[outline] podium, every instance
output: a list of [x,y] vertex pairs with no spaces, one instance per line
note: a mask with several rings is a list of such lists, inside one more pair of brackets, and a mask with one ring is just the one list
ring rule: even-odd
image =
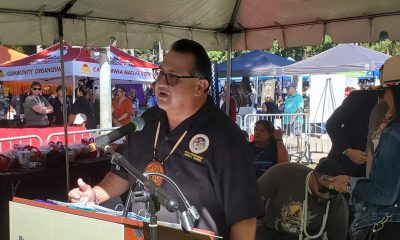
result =
[[[49,240],[69,240],[73,239],[86,240],[145,240],[150,239],[148,224],[144,222],[127,218],[105,214],[92,212],[55,205],[15,197],[9,202],[10,218],[10,240],[32,239]],[[162,225],[158,225],[158,240],[210,240],[214,239],[213,233],[209,231],[196,229],[190,233],[185,233],[178,229]]]

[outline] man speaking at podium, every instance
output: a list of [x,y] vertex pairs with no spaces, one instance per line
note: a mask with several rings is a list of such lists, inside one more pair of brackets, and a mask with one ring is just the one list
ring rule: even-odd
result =
[[[148,110],[142,115],[145,125],[142,131],[129,135],[128,142],[124,155],[136,168],[144,172],[156,172],[164,173],[175,181],[191,204],[196,207],[200,215],[195,227],[214,231],[216,235],[222,236],[226,239],[239,240],[250,240],[255,238],[256,217],[264,215],[264,209],[257,186],[253,163],[251,159],[251,150],[240,130],[226,115],[213,104],[207,93],[211,80],[211,63],[204,48],[199,44],[191,40],[183,39],[174,43],[158,69],[154,71],[155,85],[155,92],[158,105]],[[110,173],[97,185],[92,188],[81,180],[77,180],[79,187],[72,190],[68,194],[71,202],[86,201],[100,203],[126,192],[135,181],[125,170],[117,170],[114,166]],[[157,215],[158,220],[178,223],[177,214],[168,212],[163,207]],[[172,196],[179,200],[171,185],[159,178],[151,178]],[[142,207],[133,206],[135,212]]]

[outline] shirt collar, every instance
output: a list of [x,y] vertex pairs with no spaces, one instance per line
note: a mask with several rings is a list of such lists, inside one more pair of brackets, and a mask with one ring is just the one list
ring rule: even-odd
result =
[[[179,132],[184,131],[190,129],[195,126],[198,127],[202,126],[210,120],[210,114],[214,107],[213,101],[211,97],[212,96],[207,95],[207,98],[204,104],[198,111],[188,118],[183,121],[180,125],[171,132]],[[161,121],[166,128],[167,132],[169,132],[169,128],[167,116],[165,111],[157,106],[155,107],[158,108],[158,114],[156,114],[154,120],[157,121]]]

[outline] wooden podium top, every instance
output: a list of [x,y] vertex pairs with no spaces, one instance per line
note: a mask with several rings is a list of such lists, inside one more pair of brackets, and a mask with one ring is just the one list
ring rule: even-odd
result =
[[[12,202],[45,209],[73,215],[77,216],[86,217],[91,219],[95,219],[116,224],[120,224],[124,226],[124,239],[133,239],[144,240],[149,239],[149,229],[148,224],[142,221],[132,219],[123,217],[100,213],[93,212],[56,205],[36,201],[15,197],[14,196]],[[213,232],[207,230],[195,229],[190,233],[185,233],[181,230],[176,228],[166,226],[159,224],[157,229],[158,233],[158,240],[168,240],[172,239],[181,240],[210,240],[215,239]],[[143,230],[143,234],[140,236],[138,236],[138,230]],[[10,213],[11,211],[11,203],[10,205]]]

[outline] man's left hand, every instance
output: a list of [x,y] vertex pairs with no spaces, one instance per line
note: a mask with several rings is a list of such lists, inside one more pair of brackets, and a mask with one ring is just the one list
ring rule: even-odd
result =
[[330,177],[329,180],[330,184],[329,185],[333,187],[335,190],[336,191],[341,193],[350,191],[349,187],[350,177],[346,175],[337,175],[339,176]]

